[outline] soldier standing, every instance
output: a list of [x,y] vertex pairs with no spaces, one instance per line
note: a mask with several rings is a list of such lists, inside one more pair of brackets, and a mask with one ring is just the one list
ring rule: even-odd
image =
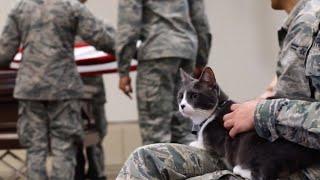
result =
[[[107,133],[107,122],[106,118],[104,105],[106,101],[105,89],[102,75],[93,76],[83,77],[82,78],[84,85],[89,86],[93,86],[98,90],[93,94],[93,98],[89,102],[92,109],[93,117],[95,121],[95,128],[99,134],[100,140],[98,144],[90,146],[86,148],[86,155],[88,162],[88,170],[85,178],[96,180],[105,180],[106,178],[105,171],[105,167],[104,163],[105,155],[103,147],[102,142]],[[78,153],[78,157],[80,153],[81,159],[83,160],[83,164],[76,164],[79,165],[82,172],[76,172],[75,180],[79,180],[84,178],[84,167],[85,163],[83,155],[83,152],[79,152]],[[87,0],[80,0],[81,4],[87,2]],[[106,28],[110,28],[110,26],[105,26]],[[112,27],[109,31],[113,31]]]
[[[147,144],[163,142],[188,143],[195,138],[191,133],[191,121],[184,118],[176,112],[177,108],[175,97],[180,84],[179,67],[190,73],[194,70],[195,76],[199,76],[202,68],[206,65],[211,44],[211,36],[207,19],[205,13],[203,0],[175,0],[165,1],[143,0],[119,0],[118,31],[116,41],[116,52],[118,61],[120,78],[119,86],[122,91],[129,96],[132,91],[131,82],[129,75],[130,62],[136,55],[138,60],[137,87],[137,96],[140,128],[142,136],[143,144]],[[136,46],[139,39],[142,43],[138,50]]]
[[[320,52],[319,48],[320,44],[319,18],[320,10],[320,0],[271,0],[273,9],[278,9],[285,10],[289,15],[287,20],[279,32],[280,54],[278,61],[276,85],[272,92],[267,95],[275,93],[275,97],[287,97],[282,99],[265,100],[259,99],[239,104],[233,106],[234,111],[224,117],[225,127],[230,129],[230,136],[235,137],[238,133],[254,130],[263,138],[273,141],[279,138],[283,138],[304,146],[320,150],[320,101]],[[209,154],[205,151],[190,146],[171,144],[158,144],[139,148],[131,155],[120,172],[117,179],[185,179],[189,178],[194,180],[203,179],[217,180],[220,179],[243,179],[228,170],[224,170],[227,166],[216,156]],[[320,164],[290,175],[288,179],[292,180],[311,179],[309,180],[319,179],[320,175]],[[311,101],[300,100],[298,99],[310,99]]]
[[76,148],[83,136],[83,130],[80,109],[80,101],[83,97],[83,84],[75,64],[73,52],[74,46],[75,36],[79,35],[83,40],[101,50],[108,52],[112,51],[114,44],[112,32],[108,32],[102,22],[98,21],[88,9],[77,0],[22,0],[18,2],[9,15],[0,40],[0,65],[7,68],[17,52],[20,45],[24,50],[22,56],[22,61],[18,73],[14,93],[14,97],[19,100],[19,110],[18,133],[21,144],[27,148],[27,177],[32,180],[41,179],[48,179],[46,171],[46,161],[49,151],[53,158],[51,179],[62,179],[69,180],[73,179],[76,162]]

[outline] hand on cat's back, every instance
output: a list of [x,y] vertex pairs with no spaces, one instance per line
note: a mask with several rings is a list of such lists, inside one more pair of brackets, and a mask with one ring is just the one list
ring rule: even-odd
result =
[[227,114],[223,117],[224,122],[224,126],[225,128],[230,130],[229,133],[230,137],[234,138],[237,134],[249,131],[254,129],[254,114],[256,107],[260,100],[253,100],[240,104],[235,104],[231,106],[231,113]]

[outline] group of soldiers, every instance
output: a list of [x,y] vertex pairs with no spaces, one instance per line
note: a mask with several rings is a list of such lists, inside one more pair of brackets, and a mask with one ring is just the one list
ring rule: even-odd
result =
[[[133,152],[119,173],[117,179],[185,179],[194,177],[194,179],[241,179],[227,169],[217,156],[186,145],[196,138],[191,133],[191,121],[186,119],[176,112],[177,106],[175,98],[181,80],[178,73],[180,68],[196,77],[200,76],[203,68],[207,65],[211,44],[211,34],[203,0],[119,0],[118,23],[117,32],[110,26],[97,19],[84,4],[85,0],[20,0],[10,13],[0,39],[0,67],[8,67],[19,47],[24,49],[21,63],[16,82],[14,96],[19,102],[18,133],[21,144],[27,148],[27,178],[33,180],[49,178],[46,171],[46,162],[48,155],[53,156],[51,179],[80,179],[76,171],[76,154],[83,151],[80,147],[84,134],[81,113],[81,103],[84,96],[84,85],[94,86],[98,89],[91,102],[100,139],[106,135],[106,124],[104,108],[105,96],[102,76],[81,78],[77,70],[73,54],[74,42],[79,38],[100,50],[116,54],[120,78],[118,87],[128,96],[132,93],[131,80],[129,73],[132,58],[138,60],[137,95],[140,129],[144,146]],[[280,50],[275,83],[263,97],[237,105],[234,111],[226,118],[225,125],[229,130],[232,137],[242,132],[254,130],[262,137],[272,141],[283,138],[310,148],[320,149],[320,121],[319,117],[320,79],[320,35],[319,31],[320,17],[320,0],[271,0],[273,9],[284,10],[290,15],[279,32]],[[87,179],[105,179],[104,155],[101,142],[86,149],[89,163]],[[289,179],[316,179],[320,177],[319,166],[309,168],[290,176]],[[265,100],[270,96],[279,97],[272,100]],[[140,40],[142,45],[136,46]]]
[[[19,102],[19,116],[17,128],[20,142],[27,150],[27,179],[38,180],[48,179],[46,168],[47,156],[52,155],[52,170],[50,179],[64,179],[68,180],[89,178],[90,179],[106,179],[104,164],[104,152],[102,148],[102,140],[106,133],[106,122],[104,109],[105,95],[102,77],[80,77],[74,59],[74,44],[76,40],[80,39],[107,53],[114,53],[115,35],[114,28],[97,19],[84,4],[85,0],[20,0],[14,7],[8,16],[6,24],[1,35],[0,44],[0,66],[7,68],[20,47],[23,49],[22,61],[17,76],[14,96]],[[84,122],[81,116],[82,101],[84,97],[84,85],[93,86],[98,90],[93,94],[93,98],[89,103],[91,104],[97,130],[101,139],[99,143],[86,149],[89,167],[86,177],[79,171],[75,177],[76,159],[76,153],[82,153],[81,145],[84,136],[83,127]]]

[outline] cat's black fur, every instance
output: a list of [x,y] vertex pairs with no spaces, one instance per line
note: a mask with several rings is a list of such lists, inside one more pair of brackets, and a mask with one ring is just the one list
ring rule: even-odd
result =
[[[215,78],[213,72],[210,68],[206,68],[203,73],[199,81],[191,78],[184,78],[183,85],[179,93],[178,98],[179,104],[181,101],[181,94],[186,92],[192,96],[187,97],[194,107],[204,109],[209,109],[213,108],[218,104],[217,108],[214,110],[216,114],[215,119],[206,126],[203,131],[203,142],[205,149],[210,152],[217,153],[221,156],[226,158],[227,162],[233,167],[239,164],[242,168],[250,170],[252,179],[257,180],[272,180],[282,176],[287,176],[292,173],[307,167],[317,162],[320,162],[320,153],[318,150],[307,148],[297,144],[281,139],[271,142],[260,137],[254,131],[240,134],[233,139],[228,134],[228,130],[225,129],[223,125],[223,116],[230,112],[230,107],[234,102],[228,99],[228,98],[221,90],[215,81]],[[196,93],[197,95],[191,95]]]

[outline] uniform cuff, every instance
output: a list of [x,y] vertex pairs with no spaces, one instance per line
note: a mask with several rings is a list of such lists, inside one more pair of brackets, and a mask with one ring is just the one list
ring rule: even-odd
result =
[[255,112],[254,123],[255,129],[258,135],[270,141],[274,141],[279,138],[279,137],[276,130],[276,120],[278,112],[279,112],[277,108],[277,101],[275,100],[264,100],[260,102],[259,102],[256,108]]
[[119,71],[119,74],[120,78],[129,76],[129,72],[127,71]]

